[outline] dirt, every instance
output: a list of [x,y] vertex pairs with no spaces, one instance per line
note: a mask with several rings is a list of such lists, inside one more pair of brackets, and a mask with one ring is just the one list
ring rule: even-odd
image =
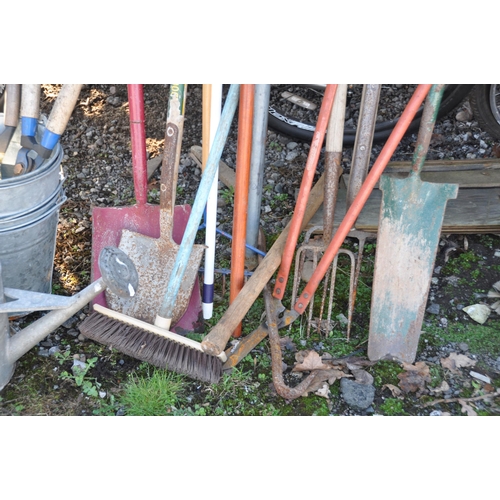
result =
[[[399,393],[387,385],[398,387],[407,372],[401,363],[380,362],[365,368],[374,377],[375,399],[367,409],[355,409],[345,402],[338,379],[329,386],[326,395],[312,394],[289,402],[276,393],[272,380],[270,351],[267,339],[259,344],[231,373],[226,374],[220,384],[213,386],[186,378],[184,390],[173,414],[226,415],[392,415],[467,414],[496,415],[500,412],[497,390],[500,385],[500,315],[493,311],[484,325],[479,325],[464,312],[464,307],[478,303],[493,305],[496,299],[486,296],[500,278],[500,235],[494,234],[441,235],[416,362],[424,362],[432,374],[431,380],[421,384],[416,392]],[[61,141],[66,156],[62,164],[66,175],[65,188],[68,199],[60,210],[52,284],[54,294],[73,295],[89,284],[92,242],[92,206],[127,206],[133,203],[127,93],[125,85],[88,85],[84,87],[77,107]],[[151,366],[80,336],[78,326],[90,310],[86,306],[20,359],[10,382],[0,393],[0,415],[123,415],[128,411],[119,401],[132,375],[148,378]],[[298,352],[309,348],[338,360],[352,355],[366,361],[371,290],[376,241],[369,241],[365,248],[351,335],[347,342],[345,325],[336,317],[347,312],[347,263],[339,259],[339,284],[334,307],[335,325],[328,332],[305,334],[303,321],[281,335],[291,338],[283,352],[286,383],[293,387],[304,377],[292,371]],[[269,130],[265,180],[273,180],[263,199],[262,220],[270,246],[290,218],[309,145],[300,143],[295,147],[298,154],[293,160],[283,161],[281,155],[295,140]],[[186,104],[186,121],[177,194],[178,203],[192,203],[201,173],[189,154],[191,145],[201,145],[201,85],[192,85]],[[168,85],[146,85],[145,90],[147,144],[150,160],[162,153]],[[229,278],[217,273],[214,318],[205,322],[205,334],[214,326],[227,308]],[[219,228],[232,233],[232,193],[220,184]],[[260,297],[244,320],[243,335],[251,333],[260,323],[264,307]],[[463,354],[476,362],[473,368],[458,368],[455,372],[443,367],[442,361],[452,354]],[[231,254],[230,243],[219,234],[216,268],[229,268]],[[233,128],[221,160],[235,168],[237,126]],[[465,125],[449,117],[440,125],[452,135],[466,135]],[[49,112],[59,85],[44,85],[43,111]],[[434,158],[448,157],[454,140],[445,141],[442,130],[441,142],[433,150]],[[403,142],[395,158],[408,160],[415,141],[414,135]],[[16,333],[43,314],[33,313],[10,323]],[[484,157],[491,155],[494,145],[472,120],[468,129],[489,145]],[[158,203],[158,170],[149,182],[149,202]],[[71,370],[75,359],[87,364],[88,371],[80,377]],[[463,158],[471,145],[457,144],[456,158]],[[357,239],[348,239],[344,246],[358,252]],[[485,382],[470,375],[472,369],[490,380]],[[450,389],[440,392],[435,390],[445,380]],[[344,165],[349,164],[350,150],[345,152]],[[321,159],[316,180],[323,168]]]

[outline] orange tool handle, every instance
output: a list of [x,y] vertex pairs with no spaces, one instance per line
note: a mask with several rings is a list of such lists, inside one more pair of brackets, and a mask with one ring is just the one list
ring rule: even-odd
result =
[[[244,285],[244,276],[247,210],[248,202],[251,153],[254,105],[254,84],[243,84],[240,91],[238,131],[236,170],[234,202],[234,210],[231,260],[230,303],[234,300]],[[233,332],[233,337],[241,337],[241,322]]]
[[278,299],[282,299],[284,295],[293,258],[304,215],[319,157],[323,144],[327,126],[333,105],[337,84],[327,84],[311,145],[294,211],[288,236],[284,250],[273,293],[273,296]]
[[325,252],[303,292],[294,305],[294,310],[300,314],[304,312],[312,297],[325,275],[334,258],[354,224],[385,168],[431,88],[432,84],[420,84],[415,91],[365,180]]

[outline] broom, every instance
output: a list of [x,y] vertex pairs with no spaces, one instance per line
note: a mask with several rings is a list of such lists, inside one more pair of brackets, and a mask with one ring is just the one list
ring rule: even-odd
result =
[[222,375],[222,365],[227,359],[224,351],[218,356],[214,356],[204,353],[200,343],[193,340],[110,309],[94,304],[94,311],[80,324],[80,331],[85,337],[118,350],[124,354],[149,363],[160,368],[170,370],[204,382],[217,383]]
[[169,287],[154,325],[139,320],[95,304],[93,313],[80,324],[80,332],[86,337],[114,348],[127,355],[165,369],[189,376],[203,382],[216,383],[222,375],[222,365],[226,358],[224,353],[214,356],[204,352],[200,343],[184,337],[159,326],[167,323],[164,318],[172,317],[166,313],[172,293],[176,295],[180,280],[187,264],[183,258],[190,252],[206,203],[209,192],[229,133],[229,129],[238,103],[239,85],[231,85],[224,106],[217,131],[192,209],[191,215],[186,228],[181,245],[186,251],[179,251],[170,280],[174,282],[174,287]]

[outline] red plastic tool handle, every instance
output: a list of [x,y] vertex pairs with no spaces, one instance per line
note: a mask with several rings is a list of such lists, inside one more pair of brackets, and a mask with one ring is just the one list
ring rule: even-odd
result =
[[428,84],[420,84],[415,91],[369,173],[341,223],[303,292],[297,300],[293,309],[300,314],[304,312],[312,297],[325,275],[334,258],[352,227],[393,154],[427,95],[432,85]]
[[132,151],[133,177],[135,196],[138,205],[145,205],[147,202],[147,156],[145,130],[145,122],[144,101],[143,84],[127,84],[129,103],[131,143]]

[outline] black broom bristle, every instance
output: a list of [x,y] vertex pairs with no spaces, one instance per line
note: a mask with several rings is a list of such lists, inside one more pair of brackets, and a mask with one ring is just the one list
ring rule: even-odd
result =
[[210,355],[186,345],[171,340],[139,327],[128,324],[95,311],[81,323],[79,329],[84,336],[99,343],[112,347],[129,356],[149,363],[160,368],[179,373],[203,382],[217,383],[222,375],[222,361],[218,357]]

